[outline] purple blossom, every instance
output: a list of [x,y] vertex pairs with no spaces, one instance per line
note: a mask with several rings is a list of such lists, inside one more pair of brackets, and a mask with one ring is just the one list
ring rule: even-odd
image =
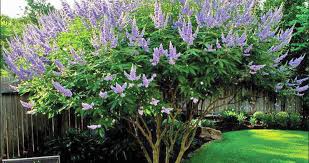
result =
[[168,51],[166,50],[164,50],[163,46],[161,43],[159,48],[154,48],[153,57],[152,61],[151,59],[152,65],[157,65],[159,63],[160,59],[161,56],[169,54],[168,53]]
[[257,72],[258,71],[265,67],[265,65],[251,65],[249,66],[250,72],[250,74],[256,74]]
[[194,40],[197,36],[198,32],[198,26],[194,34],[193,35],[192,26],[190,19],[189,19],[187,23],[184,20],[184,25],[180,28],[178,28],[179,32],[179,33],[181,37],[188,45],[192,45]]
[[93,109],[94,104],[92,103],[90,104],[86,103],[82,103],[82,110],[88,110]]
[[113,29],[114,28],[110,25],[110,21],[109,23],[106,19],[103,22],[103,24],[101,28],[100,34],[101,40],[102,45],[105,46],[109,45],[112,49],[113,48],[117,47],[118,42],[118,38],[116,37],[114,32]]
[[21,100],[20,101],[22,106],[27,109],[32,109],[33,108],[33,104],[29,102],[30,103],[25,102]]
[[172,42],[170,42],[169,47],[169,54],[168,52],[167,56],[169,60],[169,64],[175,64],[175,61],[180,57],[180,53],[177,53],[176,51],[176,47],[173,46]]
[[282,60],[286,58],[288,54],[288,50],[285,54],[280,56],[274,60],[275,65],[276,64],[279,64]]
[[60,84],[61,83],[52,81],[52,83],[55,89],[60,93],[67,97],[72,97],[72,92],[68,89],[67,89]]
[[63,72],[64,72],[65,67],[64,66],[59,60],[55,60],[55,64],[60,71]]
[[297,84],[301,84],[306,81],[309,80],[309,77],[307,77],[302,79],[298,79],[296,78],[295,80]]
[[261,41],[264,41],[268,38],[275,36],[275,32],[271,30],[271,27],[269,26],[265,26],[267,27],[262,27],[262,30],[261,28],[258,34],[257,34]]
[[174,21],[173,28],[179,29],[177,28],[182,28],[185,22],[184,23],[184,19],[183,15],[179,14],[178,19],[175,23]]
[[289,65],[293,68],[297,68],[300,64],[304,58],[306,56],[303,56],[305,55],[301,56],[298,58],[293,59],[289,61]]
[[282,83],[278,83],[277,85],[276,83],[275,90],[277,92],[279,91],[283,88],[284,84]]
[[116,77],[115,73],[114,75],[108,75],[105,77],[104,78],[105,81],[111,81]]
[[181,10],[183,15],[191,16],[193,13],[193,12],[190,7],[188,0],[186,0],[186,1],[184,5]]
[[285,31],[281,31],[277,37],[278,40],[285,44],[285,45],[289,43],[292,37],[292,33],[293,33],[294,26],[290,28]]
[[172,108],[168,108],[162,107],[161,113],[163,113],[170,114],[170,112],[174,109]]
[[61,1],[63,8],[64,11],[67,17],[70,17],[68,18],[72,19],[74,18],[74,14],[68,3],[63,0],[61,0]]
[[154,106],[157,106],[160,101],[154,98],[152,98],[150,104]]
[[146,87],[147,88],[148,88],[150,83],[153,81],[156,76],[156,74],[153,74],[151,78],[147,79],[146,75],[144,74],[143,73],[142,80],[142,86]]
[[248,54],[249,53],[250,53],[253,47],[253,44],[249,45],[244,51],[244,53]]
[[241,35],[241,36],[236,39],[236,44],[240,46],[244,46],[245,45],[247,36],[245,32]]
[[132,81],[139,80],[141,76],[142,75],[137,76],[136,71],[136,66],[132,65],[131,67],[130,74],[128,74],[125,70],[124,74],[127,78],[128,80]]
[[221,49],[222,48],[221,43],[220,45],[218,38],[216,41],[216,47],[217,49]]
[[165,28],[167,26],[168,20],[168,16],[165,17],[162,11],[161,4],[157,1],[159,0],[156,0],[154,6],[155,4],[154,15],[152,16],[151,17],[154,22],[155,28],[160,29]]
[[307,85],[300,87],[301,86],[297,86],[295,90],[299,93],[307,91],[309,89],[309,85]]
[[88,125],[87,128],[94,130],[102,127],[100,126],[102,125]]
[[213,48],[213,45],[209,44],[207,44],[207,51],[209,52],[213,52],[217,50]]
[[117,83],[116,82],[116,86],[115,87],[111,86],[111,89],[117,94],[123,95],[123,93],[127,86],[127,83],[124,83],[122,86]]
[[99,95],[102,99],[106,99],[108,97],[108,93],[106,91],[104,92],[100,91]]

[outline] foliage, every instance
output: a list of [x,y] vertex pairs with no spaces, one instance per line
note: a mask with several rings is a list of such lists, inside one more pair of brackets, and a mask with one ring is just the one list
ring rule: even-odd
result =
[[9,38],[13,37],[14,35],[18,35],[22,34],[23,30],[25,26],[29,21],[27,18],[9,18],[8,16],[0,15],[0,22],[1,24],[0,29],[0,33],[1,57],[0,62],[1,72],[1,76],[8,76],[8,73],[4,67],[4,61],[2,57],[2,52],[3,48],[8,48],[8,42]]
[[273,113],[268,113],[264,114],[264,115],[261,120],[261,121],[263,124],[264,125],[268,127],[268,128],[272,128],[275,124],[274,115]]
[[309,142],[308,131],[297,131],[279,130],[259,129],[257,130],[250,130],[234,131],[223,133],[223,140],[218,141],[214,141],[203,146],[198,150],[194,153],[190,159],[183,162],[188,163],[220,162],[272,162],[271,159],[274,162],[295,162],[304,163],[308,162],[308,144]]
[[244,123],[246,119],[247,118],[243,112],[241,112],[237,115],[237,119],[239,123],[240,124],[244,124]]
[[214,128],[215,126],[215,124],[212,120],[204,119],[201,121],[201,126],[203,127],[207,127]]
[[256,125],[257,123],[257,122],[256,118],[252,117],[251,116],[249,121],[252,126]]
[[144,160],[141,152],[138,145],[134,143],[134,138],[129,135],[126,132],[124,128],[113,128],[115,129],[108,130],[103,140],[99,135],[92,131],[80,131],[76,129],[71,129],[67,131],[66,135],[60,137],[47,139],[44,145],[40,151],[42,155],[60,155],[62,162],[104,162],[109,163],[116,162],[124,162],[128,160],[135,161],[133,160],[140,161]]
[[278,125],[283,128],[287,128],[288,124],[289,114],[286,112],[279,112],[275,114],[275,120]]
[[289,122],[290,128],[295,129],[296,129],[300,128],[302,119],[301,118],[300,114],[298,113],[290,113],[289,116]]
[[27,5],[26,4],[25,11],[26,17],[30,17],[28,18],[32,21],[30,22],[37,24],[38,22],[38,18],[43,15],[45,15],[55,10],[55,9],[50,3],[46,3],[46,0],[25,0]]
[[261,120],[262,122],[262,120],[265,115],[265,113],[261,111],[258,111],[254,113],[253,116],[256,120],[260,122]]
[[[29,94],[29,102],[22,102],[23,106],[31,113],[44,113],[50,116],[61,113],[65,109],[72,108],[81,116],[91,117],[93,123],[88,128],[100,131],[116,126],[118,121],[126,121],[129,125],[128,132],[135,136],[148,162],[158,163],[160,159],[161,147],[165,145],[165,162],[171,161],[179,163],[193,141],[198,126],[205,114],[216,108],[215,103],[222,98],[222,89],[227,86],[249,83],[272,92],[278,84],[285,83],[280,90],[280,94],[286,95],[304,92],[296,85],[288,85],[285,81],[289,80],[296,67],[302,62],[302,58],[293,59],[288,65],[280,62],[287,54],[285,49],[292,35],[291,28],[281,33],[275,33],[282,16],[280,8],[270,12],[261,19],[252,14],[256,8],[252,0],[240,3],[236,0],[227,4],[210,5],[208,14],[204,7],[209,5],[206,0],[203,5],[198,1],[189,1],[185,4],[178,2],[165,1],[152,1],[110,3],[101,1],[91,1],[84,3],[77,3],[75,11],[64,1],[62,11],[43,16],[39,20],[39,26],[29,25],[24,32],[23,38],[19,37],[12,39],[13,44],[5,53],[6,64],[14,72],[21,82],[18,86],[19,94]],[[208,107],[198,111],[198,103],[208,98],[207,95],[212,97]],[[243,120],[244,116],[239,116],[231,112],[226,112],[228,118],[238,123],[238,119]],[[192,121],[193,116],[199,113],[196,121]],[[179,145],[179,150],[175,151],[174,145]],[[168,19],[165,13],[169,15]]]

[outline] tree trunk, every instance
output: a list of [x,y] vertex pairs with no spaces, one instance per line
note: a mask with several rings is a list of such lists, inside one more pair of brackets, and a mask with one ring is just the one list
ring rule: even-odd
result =
[[159,163],[159,161],[160,149],[158,148],[156,149],[154,149],[153,152],[153,163]]
[[176,163],[180,163],[186,150],[185,149],[181,149],[179,153],[175,162]]

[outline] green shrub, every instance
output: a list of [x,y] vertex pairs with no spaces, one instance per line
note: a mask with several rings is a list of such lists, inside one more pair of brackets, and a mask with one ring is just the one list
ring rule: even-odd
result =
[[257,122],[256,118],[252,117],[251,117],[249,121],[252,126],[256,125],[257,123]]
[[238,116],[237,112],[233,109],[229,110],[227,110],[222,113],[223,119],[223,120],[225,123],[229,123],[233,124],[236,123],[234,124],[238,123]]
[[301,117],[299,113],[290,113],[289,120],[290,127],[293,129],[296,129],[300,127],[301,123]]
[[274,126],[274,114],[270,113],[266,113],[268,114],[264,114],[264,115],[261,120],[261,121],[263,124],[264,125],[268,127],[270,127]]
[[253,116],[256,120],[260,122],[260,120],[261,122],[263,118],[265,114],[265,113],[261,111],[258,111],[254,113]]
[[240,124],[244,124],[245,121],[247,117],[246,116],[242,111],[241,113],[237,114],[237,119],[239,123]]
[[201,126],[204,127],[209,127],[214,128],[215,126],[214,121],[206,119],[205,119],[201,121]]
[[275,116],[275,121],[279,127],[286,128],[287,128],[287,126],[289,118],[289,114],[286,112],[278,112]]

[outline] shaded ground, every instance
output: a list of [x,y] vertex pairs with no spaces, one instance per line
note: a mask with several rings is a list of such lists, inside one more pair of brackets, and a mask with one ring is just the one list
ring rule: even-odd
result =
[[299,163],[309,163],[308,142],[308,136],[309,132],[301,131],[277,130],[273,130],[261,129],[259,130],[247,130],[228,132],[223,134],[223,140],[217,141],[203,145],[200,149],[195,152],[189,160],[185,161],[185,163],[250,163],[277,163],[279,162],[290,163],[294,162]]

